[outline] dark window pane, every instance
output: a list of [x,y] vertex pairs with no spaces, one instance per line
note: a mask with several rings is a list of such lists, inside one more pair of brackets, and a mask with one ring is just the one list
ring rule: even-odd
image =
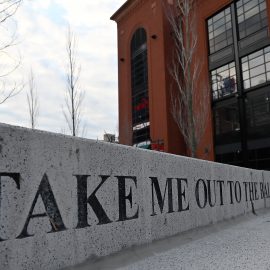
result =
[[248,95],[248,96],[246,104],[247,116],[248,132],[248,136],[250,140],[254,139],[265,138],[269,137],[270,139],[270,90],[263,90],[265,91],[261,91]]
[[237,91],[236,78],[235,63],[233,62],[231,63],[223,66],[215,70],[211,71],[212,90],[213,100],[216,100],[221,98],[225,96],[231,95]]
[[249,24],[251,23],[247,23],[245,24],[249,26],[246,27],[246,34],[247,36],[251,34],[256,32],[262,28],[260,23],[258,21],[257,23],[253,23]]
[[241,7],[243,4],[243,0],[239,0],[237,3],[237,8]]
[[239,33],[239,38],[242,39],[262,29],[267,26],[267,22],[266,17],[267,17],[266,8],[266,4],[265,0],[251,0],[249,1],[244,1],[240,3],[238,0],[237,5],[237,14]]
[[215,49],[214,46],[210,47],[210,53],[212,53],[216,50]]
[[217,51],[222,49],[223,47],[224,49],[224,44],[226,44],[226,41],[224,41],[222,42],[216,43],[215,46],[215,50]]
[[224,11],[221,12],[213,17],[213,23],[214,23],[223,18],[225,15]]
[[244,23],[239,23],[238,28],[240,32],[243,31],[245,31],[245,23],[243,22]]
[[244,88],[247,89],[264,83],[269,80],[269,76],[265,73],[269,71],[270,71],[270,53],[268,52],[270,47],[266,47],[266,48],[258,51],[246,57],[242,58],[242,67],[244,84]]
[[239,114],[237,102],[231,102],[230,104],[226,104],[221,107],[217,108],[214,109],[215,121],[215,125],[216,143],[220,145],[234,142],[238,142],[240,139],[240,131]]
[[266,18],[264,18],[261,23],[262,23],[262,27],[266,27],[268,24],[268,19]]
[[233,43],[233,39],[231,35],[230,37],[227,38],[228,44],[232,44]]
[[266,10],[266,3],[264,0],[260,5],[260,10],[263,11],[261,10]]
[[259,6],[255,6],[255,7],[249,10],[245,9],[245,18],[246,20],[251,17],[259,13]]
[[241,31],[240,33],[239,31],[239,38],[241,39],[245,37],[246,35],[245,31]]
[[209,40],[210,38],[212,44],[210,44],[210,52],[211,54],[216,52],[232,44],[232,31],[231,16],[231,12],[230,8],[227,8],[208,20],[208,32]]
[[224,17],[220,19],[214,23],[214,30],[220,27],[225,25],[225,17]]
[[265,20],[266,18],[267,20],[267,10],[264,10],[260,12],[260,14],[261,18]]
[[256,7],[257,3],[258,5],[257,1],[250,1],[245,4],[244,5],[244,10],[247,11],[251,9],[252,8]]
[[149,121],[149,111],[148,88],[148,74],[147,51],[147,38],[145,30],[143,28],[139,28],[134,34],[131,43],[131,72],[132,94],[132,105],[133,139],[133,144],[136,145],[144,141],[149,140],[150,136]]
[[214,37],[216,38],[220,35],[226,31],[226,27],[227,26],[223,25],[220,27],[215,29],[213,33]]
[[226,38],[227,38],[226,32],[225,32],[221,34],[215,38],[215,42],[216,44],[221,42],[222,41],[226,42]]
[[150,127],[149,125],[145,127],[143,127],[141,128],[133,131],[133,144],[135,145],[143,142],[147,142],[149,140],[150,136]]
[[210,40],[209,43],[210,46],[214,46],[214,40]]

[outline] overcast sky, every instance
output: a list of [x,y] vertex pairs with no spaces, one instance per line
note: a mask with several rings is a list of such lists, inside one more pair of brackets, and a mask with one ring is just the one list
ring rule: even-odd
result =
[[96,1],[88,0],[24,0],[23,4],[7,27],[0,30],[10,33],[16,28],[17,38],[16,45],[9,52],[13,59],[7,59],[2,55],[0,70],[7,69],[8,65],[15,64],[17,59],[21,59],[21,66],[8,77],[9,83],[13,81],[26,83],[24,90],[16,96],[0,106],[0,122],[29,127],[29,118],[26,98],[28,75],[31,68],[34,74],[40,105],[38,123],[38,129],[56,132],[68,131],[62,111],[65,102],[66,70],[67,59],[65,47],[66,41],[67,26],[69,23],[77,37],[77,61],[81,66],[80,86],[86,93],[83,105],[83,121],[86,127],[86,137],[101,140],[104,132],[117,133],[118,126],[117,42],[116,23],[108,19],[126,0],[100,0]]

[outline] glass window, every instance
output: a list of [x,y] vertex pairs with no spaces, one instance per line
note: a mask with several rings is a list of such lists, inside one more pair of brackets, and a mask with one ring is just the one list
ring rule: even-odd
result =
[[142,147],[148,145],[150,145],[149,141],[150,135],[150,126],[146,126],[146,127],[139,129],[134,130],[133,133],[133,145],[135,146]]
[[244,85],[244,89],[246,89],[265,83],[266,81],[270,81],[270,56],[268,52],[270,48],[270,46],[266,48],[258,51],[243,58],[242,59],[242,66]]
[[[267,0],[236,0],[231,2],[230,7],[223,10],[208,20],[207,19],[210,54],[209,59],[209,72],[211,84],[213,100],[213,113],[215,126],[215,148],[216,160],[227,163],[242,165],[242,161],[248,159],[251,167],[258,168],[269,168],[270,138],[270,91],[267,82],[270,84],[270,45],[263,49],[264,44],[269,44],[267,38],[269,38],[267,11]],[[245,93],[242,99],[237,99],[238,84],[240,78],[236,78],[236,71],[243,81],[243,90],[253,90]],[[242,114],[244,114],[245,124],[241,126],[239,121]],[[237,32],[237,39],[233,39],[232,30]],[[244,134],[246,134],[245,139],[241,137],[241,128]],[[242,88],[238,95],[242,96]],[[242,148],[244,142],[248,146]],[[240,67],[235,65],[239,63],[240,59]],[[236,26],[236,30],[231,28]],[[227,55],[222,54],[227,51]],[[231,18],[232,15],[236,17]]]
[[261,74],[261,75],[251,78],[250,85],[250,87],[253,87],[266,82],[266,76],[265,74]]
[[133,139],[133,144],[136,145],[144,141],[147,141],[150,137],[149,110],[148,87],[148,73],[147,50],[147,36],[145,31],[143,28],[139,28],[134,34],[131,43],[131,73],[132,95],[132,105]]
[[211,71],[212,91],[213,96],[213,100],[216,100],[221,98],[225,96],[231,95],[237,91],[236,78],[235,62],[231,63],[223,66],[217,69]]
[[223,109],[216,110],[216,115],[215,113],[216,119],[216,134],[218,135],[235,131],[239,131],[240,130],[238,113],[237,108],[237,106],[230,106],[232,107],[221,108]]
[[265,59],[267,62],[270,61],[270,53],[266,53],[265,55]]
[[250,139],[256,139],[264,137],[270,137],[270,91],[268,90],[262,91],[258,90],[260,91],[251,92],[247,99],[246,103],[247,115],[248,131],[248,135]]
[[225,104],[220,107],[214,109],[215,123],[215,127],[216,143],[219,144],[238,142],[240,139],[240,129],[238,103],[235,101],[228,103]]
[[250,77],[255,77],[264,73],[265,73],[265,66],[263,65],[261,65],[256,67],[252,69],[250,69],[249,75],[250,73]]
[[231,15],[231,11],[230,7],[229,7],[213,17],[208,20],[208,32],[210,48],[210,52],[211,54],[222,49],[231,44],[232,44],[232,30]]
[[242,1],[238,1],[236,6],[237,10],[237,14],[239,33],[239,37],[240,39],[244,38],[249,35],[254,33],[267,26],[267,17],[266,4],[265,0],[240,0]]

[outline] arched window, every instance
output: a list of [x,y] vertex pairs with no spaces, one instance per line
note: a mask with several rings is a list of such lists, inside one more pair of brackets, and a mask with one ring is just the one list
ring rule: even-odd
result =
[[142,28],[137,29],[132,38],[131,45],[131,73],[132,95],[132,115],[133,137],[133,144],[140,147],[149,148],[151,144],[150,141],[150,134],[149,111],[148,86],[148,74],[147,51],[147,36],[146,31]]

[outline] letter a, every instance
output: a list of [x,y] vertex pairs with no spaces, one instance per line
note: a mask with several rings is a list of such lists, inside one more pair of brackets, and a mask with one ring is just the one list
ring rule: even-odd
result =
[[[52,228],[53,229],[49,232],[54,232],[66,230],[66,228],[64,224],[59,210],[55,199],[47,176],[48,175],[44,174],[33,202],[31,207],[26,221],[22,231],[20,235],[17,237],[18,239],[33,236],[28,233],[27,230],[30,220],[34,218],[47,217],[48,217]],[[45,213],[35,214],[33,214],[33,212],[39,196],[40,196],[42,200],[45,207]]]

